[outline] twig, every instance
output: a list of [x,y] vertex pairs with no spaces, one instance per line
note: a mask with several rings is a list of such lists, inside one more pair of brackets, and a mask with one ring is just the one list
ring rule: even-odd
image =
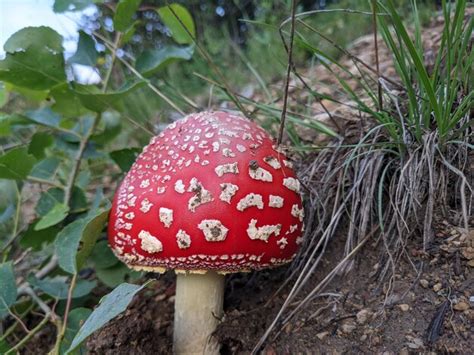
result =
[[67,322],[70,310],[72,299],[73,292],[76,285],[77,277],[77,273],[75,273],[72,278],[71,280],[71,284],[68,291],[68,296],[65,310],[63,320],[63,326],[61,339],[63,337],[67,327]]
[[52,315],[46,315],[38,325],[34,328],[19,342],[12,348],[5,353],[5,355],[13,354],[18,352],[18,350],[22,347],[39,331],[43,328],[49,320],[51,316]]
[[[344,257],[332,271],[314,288],[285,319],[281,324],[286,324],[308,301],[314,297],[316,293],[329,283],[332,279],[346,264],[361,248],[372,236],[376,231],[379,227],[376,227],[348,254]],[[252,351],[252,354],[256,354],[266,341],[272,330],[276,325],[284,311],[294,293],[293,289],[294,290],[299,280],[298,280],[286,300],[284,304],[280,309],[277,315],[274,319]]]
[[220,69],[213,61],[210,56],[207,52],[197,41],[195,37],[191,34],[189,30],[179,17],[171,6],[170,7],[167,0],[166,2],[169,9],[186,32],[192,40],[195,45],[202,56],[205,59],[216,74],[222,81],[224,85],[226,91],[231,99],[246,117],[250,116],[249,115],[248,111],[243,107],[241,103],[231,90],[226,78]]
[[31,176],[29,176],[28,175],[27,180],[31,182],[36,183],[53,186],[53,187],[57,187],[63,189],[64,187],[63,185],[57,182],[39,178]]
[[[277,141],[277,145],[280,145],[282,141],[286,118],[286,114],[288,101],[288,97],[290,77],[291,72],[293,64],[292,65],[293,44],[294,40],[295,22],[296,0],[292,0],[291,9],[291,25],[290,40],[288,52],[288,63],[286,77],[285,88],[281,118],[280,123],[279,133]],[[280,33],[282,37],[283,42],[285,43],[282,32],[280,26]]]
[[38,305],[43,312],[44,312],[46,316],[50,316],[54,319],[57,317],[52,309],[42,300],[36,294],[30,286],[28,286],[24,289],[24,293],[28,294]]
[[103,92],[106,92],[108,84],[110,80],[113,69],[114,64],[116,57],[116,51],[120,42],[121,36],[121,32],[117,32],[115,38],[115,40],[113,44],[113,50],[111,50],[112,53],[110,66],[108,72],[107,70],[106,75],[103,82]]
[[[19,323],[18,322],[14,322],[10,327],[6,329],[0,337],[0,343],[8,337],[16,328]],[[32,305],[30,305],[19,317],[21,318],[25,316],[32,310],[34,306]]]
[[64,205],[68,206],[71,198],[73,189],[75,182],[82,160],[82,158],[90,138],[95,130],[96,127],[101,117],[101,113],[99,113],[94,117],[92,125],[88,131],[85,136],[83,136],[79,144],[79,147],[75,158],[73,164],[72,170],[69,176],[65,190],[64,197]]
[[54,354],[60,354],[60,349],[61,343],[66,331],[67,327],[67,323],[71,306],[72,298],[73,291],[76,285],[77,277],[77,273],[75,273],[72,278],[68,293],[65,310],[62,322],[57,324],[57,328],[58,330],[55,345],[51,353]]
[[8,312],[10,316],[14,318],[18,324],[20,324],[23,329],[26,333],[29,333],[30,331],[21,318],[14,313],[6,303],[3,298],[0,298],[1,303],[2,303],[4,308],[7,309]]

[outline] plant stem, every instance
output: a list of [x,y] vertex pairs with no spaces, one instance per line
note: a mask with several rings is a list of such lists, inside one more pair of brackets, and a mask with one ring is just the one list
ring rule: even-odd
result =
[[57,334],[56,341],[54,347],[51,351],[51,354],[55,355],[60,354],[60,348],[62,340],[64,337],[67,327],[67,322],[70,310],[72,299],[72,294],[76,284],[77,278],[77,272],[72,277],[70,286],[68,292],[68,296],[66,304],[65,312],[64,313],[63,320],[57,323]]
[[64,187],[62,184],[52,181],[35,177],[31,176],[28,176],[27,179],[29,181],[35,183],[43,184],[53,186],[53,187],[64,188]]
[[83,155],[88,143],[90,138],[93,134],[101,117],[101,113],[97,113],[93,120],[91,127],[84,137],[83,136],[79,144],[79,148],[75,157],[72,170],[69,177],[65,190],[64,197],[64,205],[68,206],[71,198],[73,189],[75,182],[81,163]]
[[113,69],[114,64],[116,57],[116,51],[121,39],[121,34],[119,31],[116,35],[115,40],[113,44],[113,48],[111,50],[112,53],[110,66],[107,72],[103,82],[103,86],[102,91],[105,93],[110,80]]
[[34,328],[19,342],[12,348],[5,353],[5,355],[13,354],[18,352],[18,350],[22,347],[39,331],[43,328],[49,320],[51,316],[52,315],[46,315],[38,325]]

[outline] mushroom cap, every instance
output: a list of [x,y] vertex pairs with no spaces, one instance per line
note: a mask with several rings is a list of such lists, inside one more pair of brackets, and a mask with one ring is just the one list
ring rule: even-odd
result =
[[190,115],[170,125],[144,148],[116,192],[111,210],[108,230],[109,242],[116,256],[131,268],[159,272],[169,269],[180,271],[202,272],[213,270],[224,273],[246,271],[280,265],[292,260],[302,240],[303,210],[298,181],[285,155],[274,146],[272,139],[265,130],[247,119],[225,112],[203,112]]

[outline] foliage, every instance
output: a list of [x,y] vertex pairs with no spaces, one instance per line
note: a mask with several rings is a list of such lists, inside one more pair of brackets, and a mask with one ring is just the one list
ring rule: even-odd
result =
[[[161,106],[170,105],[182,113],[180,108],[150,81],[172,62],[190,60],[194,54],[193,42],[176,21],[174,11],[193,37],[195,33],[194,19],[183,5],[172,4],[156,9],[163,22],[167,24],[176,43],[153,52],[144,52],[131,62],[118,51],[126,44],[140,5],[139,0],[120,0],[115,10],[113,21],[116,32],[80,30],[77,51],[65,60],[62,37],[50,27],[27,27],[13,34],[4,45],[6,56],[0,63],[0,137],[3,148],[0,157],[0,182],[2,190],[0,205],[0,248],[2,255],[0,266],[0,318],[11,318],[10,327],[0,337],[2,352],[14,353],[22,348],[36,332],[50,322],[56,326],[57,332],[52,354],[74,353],[86,337],[125,309],[135,294],[145,286],[131,285],[123,281],[137,279],[140,273],[128,271],[116,258],[107,245],[105,232],[112,190],[105,195],[102,180],[106,170],[114,181],[118,181],[140,152],[143,141],[129,142],[127,131],[135,120],[130,114],[125,103],[145,88],[152,91],[154,99]],[[32,305],[23,317],[37,308],[43,313],[43,319],[18,342],[10,336],[21,321],[19,314],[25,302]],[[73,73],[77,65],[87,66],[102,78],[98,85],[85,83]],[[54,11],[78,10],[98,1],[56,0]],[[81,305],[95,304],[98,300],[92,291],[99,284],[115,288],[94,311]],[[33,188],[40,199],[30,202],[28,197]],[[105,51],[98,50],[99,43],[106,47]],[[10,100],[20,100],[15,104],[10,104]]]

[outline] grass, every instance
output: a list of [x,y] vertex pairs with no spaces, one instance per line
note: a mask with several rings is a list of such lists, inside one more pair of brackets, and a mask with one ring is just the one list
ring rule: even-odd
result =
[[[397,264],[402,258],[411,259],[406,249],[407,244],[415,242],[421,233],[423,250],[429,250],[432,241],[433,223],[437,217],[449,217],[449,211],[459,211],[462,217],[461,227],[467,230],[474,206],[474,190],[469,183],[473,135],[471,114],[473,98],[471,83],[474,57],[471,40],[473,19],[465,17],[467,2],[462,0],[455,3],[441,2],[444,25],[434,63],[429,66],[425,61],[422,34],[422,17],[415,1],[410,2],[414,26],[407,26],[393,0],[376,1],[378,30],[393,58],[397,78],[390,80],[351,55],[306,18],[297,16],[297,42],[320,59],[320,63],[336,78],[338,85],[337,92],[344,92],[346,101],[354,102],[357,110],[369,123],[353,136],[340,137],[316,152],[307,154],[300,164],[300,174],[303,185],[307,187],[305,244],[285,283],[294,283],[290,293],[274,321],[262,337],[255,350],[262,346],[274,330],[278,331],[323,290],[337,273],[346,272],[352,269],[355,255],[369,239],[381,250],[380,268],[377,277],[381,285],[387,281],[386,305],[390,305],[390,298]],[[345,256],[335,269],[315,287],[308,283],[324,256],[327,245],[342,232],[345,239]],[[315,37],[325,40],[347,56],[358,69],[356,74],[350,71],[333,52],[322,49]],[[323,96],[308,83],[303,83],[316,101]],[[298,306],[289,310],[289,305],[299,296]],[[340,102],[339,96],[324,99]],[[300,146],[311,152],[312,145]],[[356,82],[358,89],[353,89],[350,82]],[[423,266],[418,269],[412,264],[418,275]],[[312,36],[298,29],[310,31]]]

